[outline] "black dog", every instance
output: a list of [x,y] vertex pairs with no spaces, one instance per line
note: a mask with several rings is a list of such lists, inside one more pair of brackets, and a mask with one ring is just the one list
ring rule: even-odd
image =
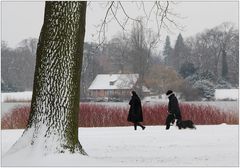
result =
[[180,130],[181,129],[183,128],[184,129],[188,128],[192,129],[196,129],[195,125],[194,124],[191,120],[178,120],[176,124]]

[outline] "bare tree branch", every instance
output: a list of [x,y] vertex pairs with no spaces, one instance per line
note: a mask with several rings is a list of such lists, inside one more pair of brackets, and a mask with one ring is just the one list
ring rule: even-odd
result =
[[[99,42],[99,46],[104,43],[105,37],[105,30],[107,21],[107,17],[109,13],[109,12],[112,7],[114,3],[114,1],[111,1],[110,4],[110,6],[108,7],[103,21],[99,31],[98,38]],[[103,31],[103,40],[101,43],[101,34]]]
[[118,2],[120,5],[126,17],[131,20],[139,22],[140,21],[129,16],[125,10],[125,9],[122,4],[121,2]]
[[[181,30],[184,28],[180,28],[178,24],[174,21],[173,17],[176,17],[176,14],[170,12],[170,3],[174,4],[174,2],[164,1],[157,1],[153,2],[152,8],[149,4],[148,7],[150,7],[149,12],[148,14],[145,7],[145,3],[146,2],[142,1],[140,2],[136,2],[136,5],[138,9],[143,11],[146,19],[146,21],[147,25],[149,21],[153,14],[154,12],[155,16],[155,19],[157,27],[157,35],[159,38],[162,30],[162,29],[166,29],[167,31],[171,32],[171,27],[177,28]],[[106,4],[107,10],[105,16],[98,32],[98,37],[99,43],[100,45],[104,43],[105,39],[105,33],[107,24],[114,19],[121,28],[125,31],[126,26],[129,21],[140,22],[140,20],[132,17],[128,15],[128,13],[122,2],[118,1],[111,1]],[[126,17],[120,20],[119,17],[119,12],[123,15]],[[111,20],[108,16],[112,16]],[[156,44],[160,39],[155,42]]]
[[116,7],[115,13],[111,7],[111,11],[115,19],[119,25],[124,31],[125,29],[125,28],[124,24],[121,24],[116,16],[116,15],[118,8]]

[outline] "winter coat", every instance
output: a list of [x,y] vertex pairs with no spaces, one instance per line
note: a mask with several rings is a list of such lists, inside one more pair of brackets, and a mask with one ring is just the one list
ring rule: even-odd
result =
[[178,101],[174,94],[171,95],[167,98],[169,98],[168,109],[169,113],[173,114],[177,120],[178,119],[181,120],[182,116],[181,118],[181,114]]
[[140,98],[136,95],[133,95],[129,103],[130,107],[128,116],[127,120],[130,122],[141,122],[143,121],[143,117],[142,110],[141,102]]

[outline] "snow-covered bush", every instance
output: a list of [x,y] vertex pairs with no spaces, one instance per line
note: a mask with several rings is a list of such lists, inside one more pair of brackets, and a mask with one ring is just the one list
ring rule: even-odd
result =
[[216,84],[215,89],[231,89],[232,87],[232,85],[227,81],[221,78],[219,80],[218,78],[217,85]]
[[192,75],[196,72],[196,68],[195,68],[193,63],[186,62],[182,64],[180,70],[180,72],[179,72],[183,78],[185,78]]
[[215,91],[214,84],[211,82],[207,80],[198,80],[200,81],[196,81],[193,86],[193,88],[199,89],[198,90],[200,95],[207,100],[211,100],[214,99],[214,95]]
[[215,81],[215,77],[214,76],[211,72],[207,71],[202,71],[204,72],[198,72],[192,75],[187,77],[186,80],[187,81],[191,84],[194,85],[197,81],[206,80],[213,82]]

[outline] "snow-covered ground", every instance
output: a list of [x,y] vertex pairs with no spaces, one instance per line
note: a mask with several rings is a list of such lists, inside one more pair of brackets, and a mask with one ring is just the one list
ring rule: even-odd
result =
[[[24,149],[19,153],[9,155],[5,155],[8,150],[17,140],[22,134],[23,130],[1,130],[2,148],[2,166],[184,166],[239,166],[239,127],[236,125],[213,125],[197,126],[197,130],[179,130],[175,127],[171,127],[167,132],[164,126],[148,126],[144,131],[140,130],[134,131],[132,127],[93,128],[79,128],[79,138],[82,145],[89,156],[83,156],[76,154],[72,155],[68,154],[54,155],[44,157],[37,151],[29,152],[29,149]],[[239,112],[239,101],[224,101],[222,102],[187,102],[193,104],[201,104],[213,106],[223,109],[227,112],[232,111]],[[31,99],[31,93],[17,93],[13,94],[6,94],[2,95],[2,101],[13,98],[27,101]],[[28,103],[2,103],[1,109],[2,117],[10,112],[13,108],[25,105],[31,105]],[[155,98],[143,102],[143,104],[158,104],[162,103],[167,105],[167,101],[160,101]],[[117,102],[107,103],[102,104],[113,106],[128,106],[128,102],[115,103]]]
[[238,100],[239,98],[239,89],[215,89],[215,99],[220,100],[227,99]]
[[90,128],[79,128],[79,138],[82,145],[89,156],[83,156],[76,154],[72,155],[68,154],[42,156],[36,151],[29,153],[28,149],[23,149],[21,153],[17,153],[9,155],[5,155],[6,152],[11,146],[21,135],[24,130],[2,130],[2,166],[184,166],[239,166],[239,136],[238,132],[239,128],[237,125],[230,125],[222,124],[220,125],[209,125],[203,126],[197,125],[197,130],[179,130],[174,126],[169,129],[171,130],[165,130],[165,126],[147,126],[144,131],[140,129],[134,131],[133,127]]

